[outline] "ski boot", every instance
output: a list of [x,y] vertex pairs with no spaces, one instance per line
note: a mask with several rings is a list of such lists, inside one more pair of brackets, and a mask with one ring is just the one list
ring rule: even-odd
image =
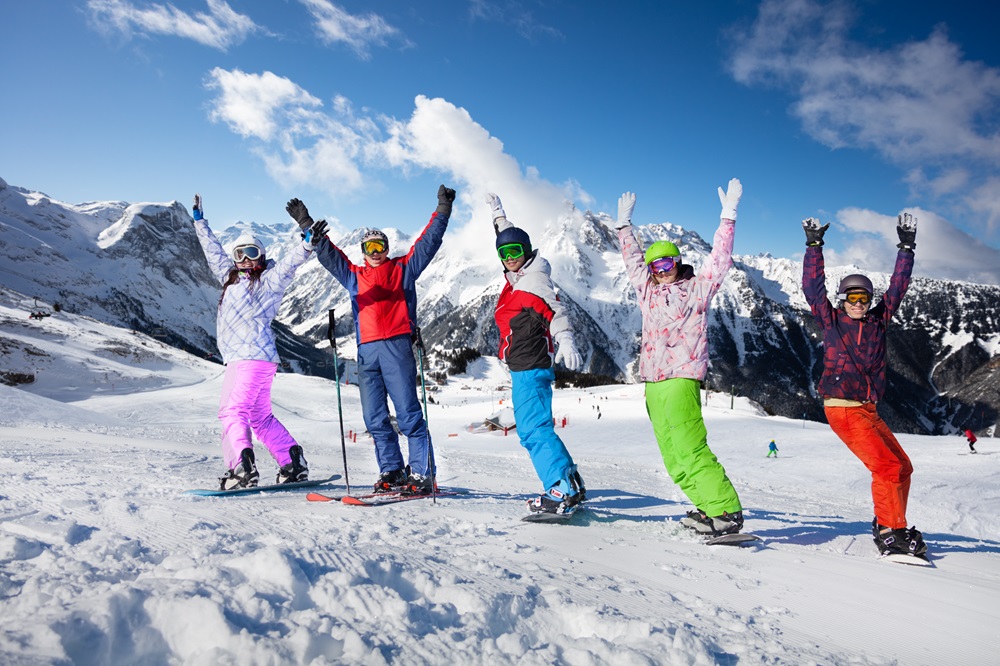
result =
[[239,488],[254,487],[258,485],[259,475],[255,465],[255,458],[253,450],[249,448],[244,448],[240,454],[240,461],[235,468],[228,470],[220,479],[220,490],[229,490]]
[[406,483],[407,476],[404,470],[393,470],[393,471],[381,473],[374,486],[373,493],[382,493],[399,492]]
[[298,445],[294,445],[289,450],[291,461],[279,469],[277,474],[276,483],[280,484],[300,482],[308,480],[308,464],[304,456],[302,447]]

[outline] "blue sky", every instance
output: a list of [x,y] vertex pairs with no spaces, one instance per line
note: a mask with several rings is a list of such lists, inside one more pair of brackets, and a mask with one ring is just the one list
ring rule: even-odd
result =
[[896,214],[907,210],[920,218],[915,275],[1000,283],[1000,55],[991,26],[968,3],[780,0],[699,3],[568,0],[423,0],[419,2],[322,0],[148,2],[143,0],[8,3],[0,29],[3,149],[0,153],[0,176],[13,185],[40,190],[61,201],[188,202],[201,191],[212,226],[220,228],[238,220],[285,224],[284,202],[296,195],[341,229],[383,225],[411,232],[425,224],[442,181],[460,191],[454,222],[480,224],[489,216],[484,193],[499,193],[512,220],[538,233],[566,205],[614,214],[622,191],[637,192],[636,223],[673,222],[711,239],[720,209],[716,188],[739,176],[743,184],[735,252],[797,258],[804,248],[800,220],[813,215],[832,223],[826,250],[831,260],[879,271],[892,268]]

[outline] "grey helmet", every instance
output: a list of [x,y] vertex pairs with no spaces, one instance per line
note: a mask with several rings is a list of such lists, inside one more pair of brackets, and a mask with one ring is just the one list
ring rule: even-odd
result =
[[863,275],[859,274],[851,274],[842,279],[838,288],[837,298],[842,301],[846,299],[847,290],[858,289],[864,289],[870,296],[874,296],[874,291],[873,284],[870,279]]
[[370,241],[375,240],[381,240],[385,246],[385,250],[387,253],[389,246],[388,237],[380,229],[374,228],[367,228],[364,233],[361,240],[361,247],[363,254],[367,254],[365,251],[365,244]]

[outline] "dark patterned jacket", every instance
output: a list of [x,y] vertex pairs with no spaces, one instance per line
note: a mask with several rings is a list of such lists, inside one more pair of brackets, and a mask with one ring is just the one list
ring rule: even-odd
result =
[[881,301],[871,307],[863,319],[854,320],[840,307],[835,307],[827,297],[823,256],[821,247],[808,247],[803,262],[803,290],[813,315],[823,332],[824,366],[818,389],[823,398],[838,398],[876,403],[883,397],[886,385],[886,326],[898,308],[909,285],[914,259],[913,253],[900,250],[898,254],[889,286]]

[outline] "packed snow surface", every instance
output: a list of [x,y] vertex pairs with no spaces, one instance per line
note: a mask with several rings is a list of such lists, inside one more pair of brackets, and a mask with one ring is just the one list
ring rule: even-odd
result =
[[[925,535],[934,567],[921,568],[879,561],[870,534],[870,475],[825,425],[766,416],[738,397],[711,393],[705,408],[710,443],[742,496],[749,530],[764,540],[753,547],[704,546],[677,522],[690,507],[665,472],[645,413],[641,385],[556,390],[555,412],[562,436],[588,485],[587,507],[566,526],[521,523],[526,500],[542,490],[515,433],[470,431],[510,404],[506,377],[494,359],[481,359],[430,395],[429,416],[443,486],[472,489],[467,495],[378,507],[306,502],[306,490],[222,498],[185,496],[184,489],[214,486],[222,470],[216,416],[222,367],[161,349],[151,360],[160,372],[119,377],[113,386],[63,391],[55,364],[33,393],[0,385],[0,663],[11,664],[997,664],[1000,599],[1000,449],[985,437],[973,456],[962,437],[899,436],[915,466],[908,517]],[[274,384],[275,413],[304,447],[314,477],[344,472],[335,384],[323,379],[280,373]],[[340,388],[351,490],[363,493],[377,477],[372,442],[364,433],[356,386]],[[262,481],[272,481],[275,463],[257,446]],[[345,493],[343,478],[321,490],[335,496]],[[778,458],[764,457],[773,438],[780,449]],[[87,339],[81,335],[64,340],[74,350]]]

